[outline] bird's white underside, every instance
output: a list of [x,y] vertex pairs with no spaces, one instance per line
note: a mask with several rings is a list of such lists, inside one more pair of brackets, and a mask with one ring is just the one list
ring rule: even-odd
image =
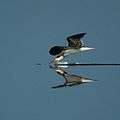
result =
[[79,49],[71,49],[65,50],[64,55],[67,56],[67,55],[76,53],[85,51],[94,50],[96,48],[85,47],[83,47]]

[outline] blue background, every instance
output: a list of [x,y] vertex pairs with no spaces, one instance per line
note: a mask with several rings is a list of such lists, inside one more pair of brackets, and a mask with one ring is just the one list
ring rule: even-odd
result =
[[[59,77],[53,70],[49,69],[48,64],[51,59],[51,57],[48,52],[50,47],[56,45],[65,45],[66,43],[65,38],[72,34],[82,32],[88,32],[84,39],[85,43],[89,46],[97,48],[96,50],[79,55],[72,56],[67,58],[71,61],[83,62],[120,63],[120,14],[120,4],[119,0],[55,0],[1,0],[0,3],[0,120],[64,120],[77,120],[81,119],[88,120],[120,120],[120,67],[77,67],[68,69],[68,72],[99,80],[98,82],[91,84],[87,84],[70,88],[65,88],[54,90],[50,87],[63,82],[63,78]],[[36,66],[35,63],[42,63],[42,66]]]

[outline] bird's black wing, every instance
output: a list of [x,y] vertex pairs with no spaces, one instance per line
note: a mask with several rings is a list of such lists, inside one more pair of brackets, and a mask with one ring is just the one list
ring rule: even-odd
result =
[[86,33],[79,33],[77,34],[72,35],[68,37],[67,36],[67,40],[72,39],[80,39],[84,37],[85,34],[86,36]]
[[78,48],[82,47],[83,45],[82,41],[80,41],[81,37],[82,39],[86,33],[78,33],[80,34],[75,34],[71,36],[67,37],[68,45],[69,47]]
[[63,51],[65,47],[61,46],[56,46],[52,47],[49,51],[50,55],[53,55],[54,56],[59,54],[63,52],[61,51]]

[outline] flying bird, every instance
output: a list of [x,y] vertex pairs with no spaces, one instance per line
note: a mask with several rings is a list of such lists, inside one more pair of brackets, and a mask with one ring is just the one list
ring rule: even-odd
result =
[[85,46],[85,45],[81,39],[87,34],[85,33],[78,33],[80,34],[75,34],[68,37],[66,39],[68,43],[68,46],[56,46],[52,47],[49,51],[50,55],[51,55],[55,56],[54,60],[52,62],[58,63],[60,61],[64,59],[64,57],[70,54],[78,53],[84,51],[93,50],[94,48],[89,47]]

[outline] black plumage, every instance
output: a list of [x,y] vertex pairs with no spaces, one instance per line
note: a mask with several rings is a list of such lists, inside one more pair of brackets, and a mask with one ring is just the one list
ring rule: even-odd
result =
[[60,54],[64,49],[64,47],[60,46],[56,46],[52,47],[49,51],[50,55],[55,55],[53,56]]

